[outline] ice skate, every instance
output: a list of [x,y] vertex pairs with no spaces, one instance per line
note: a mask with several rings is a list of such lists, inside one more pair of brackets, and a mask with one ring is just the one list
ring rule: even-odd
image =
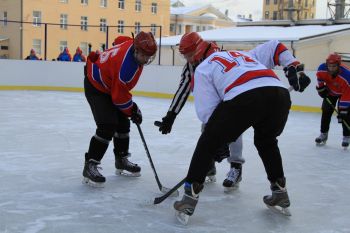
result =
[[216,182],[216,172],[215,161],[213,161],[211,168],[208,172],[206,178],[205,183],[212,183]]
[[315,139],[316,144],[317,146],[321,146],[325,145],[328,138],[328,133],[321,133],[320,136]]
[[101,162],[91,159],[89,161],[85,162],[83,173],[83,184],[87,184],[93,187],[104,187],[105,180],[106,180],[104,176],[100,173],[98,169],[103,169],[97,165],[101,164],[99,163]]
[[348,148],[350,140],[350,136],[344,136],[342,142],[342,146],[345,151],[347,148]]
[[229,172],[227,174],[227,178],[223,181],[224,191],[226,193],[228,193],[238,188],[240,183],[242,179],[242,165],[237,163],[231,163],[231,168]]
[[140,172],[141,170],[140,166],[129,161],[128,158],[130,155],[130,153],[120,153],[115,156],[115,160],[116,174],[119,175],[131,177],[137,177],[141,176]]
[[199,192],[203,189],[203,185],[201,184],[195,183],[191,184],[186,182],[185,185],[185,192],[182,198],[182,200],[174,202],[175,214],[176,217],[179,222],[184,225],[187,225],[189,218],[194,212],[196,206],[198,202],[199,194]]
[[290,205],[290,203],[286,187],[285,186],[285,178],[279,178],[275,183],[271,183],[270,187],[272,192],[272,195],[268,195],[263,197],[263,200],[267,207],[274,211],[282,214],[287,216],[291,216],[291,214],[288,208]]

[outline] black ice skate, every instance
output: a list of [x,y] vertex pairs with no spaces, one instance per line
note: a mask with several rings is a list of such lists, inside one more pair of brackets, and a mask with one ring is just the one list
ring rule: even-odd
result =
[[216,172],[215,161],[213,161],[210,169],[207,174],[205,182],[208,183],[212,183],[216,182]]
[[91,159],[90,160],[85,162],[83,173],[83,184],[87,184],[93,187],[104,187],[104,184],[106,180],[104,176],[100,173],[98,169],[103,169],[97,165],[101,164],[99,163],[101,162]]
[[129,161],[128,158],[130,155],[130,153],[118,153],[120,154],[116,154],[115,159],[116,174],[119,175],[134,177],[138,177],[142,175],[140,173],[141,169],[140,166]]
[[350,140],[350,136],[344,136],[342,142],[342,147],[345,149],[347,149],[349,145]]
[[328,138],[328,133],[321,133],[320,136],[315,139],[316,145],[319,146],[325,145]]
[[263,197],[263,200],[267,207],[282,214],[287,216],[291,216],[291,214],[288,208],[290,205],[290,203],[287,191],[285,184],[285,178],[279,178],[275,183],[271,183],[270,187],[272,192],[272,195],[268,195]]
[[227,178],[223,181],[224,191],[226,193],[228,193],[238,188],[240,183],[242,179],[242,165],[238,163],[231,163],[231,168],[229,172],[227,174]]
[[200,191],[204,188],[202,184],[195,183],[191,184],[186,182],[184,187],[185,191],[184,196],[183,194],[182,200],[174,202],[174,207],[176,211],[176,213],[175,214],[179,222],[183,224],[183,225],[187,225],[189,218],[194,212],[196,205],[197,205]]

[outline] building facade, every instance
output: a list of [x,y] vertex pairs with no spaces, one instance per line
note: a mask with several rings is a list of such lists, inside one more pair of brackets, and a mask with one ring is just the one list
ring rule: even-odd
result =
[[[28,55],[31,48],[35,49],[39,57],[46,58],[47,60],[56,59],[62,50],[67,46],[73,56],[77,47],[81,48],[85,55],[88,51],[88,45],[92,44],[92,50],[101,50],[103,46],[110,47],[115,37],[119,35],[131,36],[131,32],[137,34],[140,30],[151,31],[156,37],[169,35],[170,13],[170,4],[169,0],[135,0],[131,1],[127,0],[0,0],[0,35],[3,41],[7,41],[8,47],[8,58],[15,59],[22,59]],[[29,22],[27,23],[19,23],[10,21]]]
[[294,21],[306,19],[314,19],[316,11],[316,0],[263,0],[263,20],[290,20]]

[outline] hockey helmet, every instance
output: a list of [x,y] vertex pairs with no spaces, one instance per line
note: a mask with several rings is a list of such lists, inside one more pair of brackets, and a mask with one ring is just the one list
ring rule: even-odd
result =
[[154,56],[157,50],[157,45],[153,35],[151,32],[145,33],[147,32],[140,31],[142,32],[138,33],[134,39],[134,46],[135,50],[140,51],[145,55],[148,56]]
[[328,56],[326,60],[326,64],[335,64],[340,65],[341,63],[341,56],[335,53],[331,54]]
[[203,41],[203,40],[200,35],[196,32],[191,32],[189,33],[185,33],[182,37],[180,41],[179,48],[179,52],[184,55],[195,51],[196,47],[200,44],[199,43]]
[[202,41],[197,47],[191,61],[188,61],[193,64],[199,63],[212,54],[212,53],[220,51],[220,49],[215,42],[212,42]]

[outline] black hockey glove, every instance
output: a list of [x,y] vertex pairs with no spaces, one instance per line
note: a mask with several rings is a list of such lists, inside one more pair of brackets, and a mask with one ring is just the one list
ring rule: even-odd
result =
[[133,104],[131,117],[131,121],[136,124],[140,125],[142,122],[142,114],[136,103],[134,102]]
[[162,121],[160,126],[159,127],[159,131],[163,134],[167,134],[171,132],[172,126],[176,117],[176,114],[174,112],[170,111],[168,111],[165,117],[162,118]]
[[328,96],[328,90],[326,86],[321,86],[323,87],[316,87],[317,92],[318,90],[318,95],[322,98],[327,98]]
[[304,66],[303,64],[302,64],[295,65],[291,65],[287,67],[284,68],[285,76],[286,76],[288,80],[290,85],[292,86],[295,91],[303,92],[307,86],[311,83],[311,79],[303,72],[304,68]]
[[214,159],[215,161],[219,163],[224,159],[229,157],[230,155],[229,147],[226,143],[220,147],[216,152]]

